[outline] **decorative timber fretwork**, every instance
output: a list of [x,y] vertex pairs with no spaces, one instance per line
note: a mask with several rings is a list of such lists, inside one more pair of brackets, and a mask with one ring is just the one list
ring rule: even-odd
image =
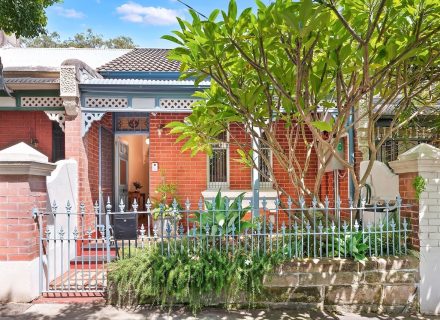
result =
[[21,107],[63,107],[62,97],[54,97],[40,96],[36,96],[32,97],[30,96],[28,97],[21,97],[20,103],[21,102]]
[[106,112],[83,112],[82,115],[83,119],[82,120],[82,137],[84,137],[86,133],[87,133],[91,126],[94,121],[97,121],[101,120],[105,113]]
[[112,98],[92,97],[87,97],[85,100],[85,108],[98,108],[115,109],[119,109],[128,108],[128,99],[126,98]]
[[160,99],[159,103],[160,107],[160,108],[167,109],[178,109],[176,110],[182,109],[186,109],[190,110],[191,108],[192,103],[196,101],[196,99],[184,99],[169,98],[165,99]]
[[45,111],[46,114],[51,121],[57,121],[63,132],[65,131],[65,111]]

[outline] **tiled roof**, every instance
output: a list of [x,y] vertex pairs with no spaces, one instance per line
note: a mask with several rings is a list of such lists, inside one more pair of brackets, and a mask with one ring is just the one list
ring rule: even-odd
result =
[[147,72],[151,71],[166,72],[179,72],[180,62],[169,60],[167,57],[169,49],[138,48],[137,48],[97,68],[98,71],[115,71],[140,72],[144,71]]

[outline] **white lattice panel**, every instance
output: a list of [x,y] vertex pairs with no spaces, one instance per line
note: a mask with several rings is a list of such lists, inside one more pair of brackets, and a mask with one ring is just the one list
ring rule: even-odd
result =
[[91,97],[87,97],[85,101],[85,106],[88,108],[115,108],[113,109],[127,108],[128,106],[128,99],[126,98],[107,98]]
[[160,108],[167,109],[191,109],[191,104],[197,99],[160,99]]
[[21,106],[24,107],[61,107],[63,106],[62,99],[61,97],[46,97],[42,96],[40,97],[21,97]]

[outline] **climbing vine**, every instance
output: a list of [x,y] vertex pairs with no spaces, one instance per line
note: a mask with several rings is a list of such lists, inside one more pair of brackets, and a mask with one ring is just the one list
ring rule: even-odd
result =
[[426,187],[426,183],[423,177],[419,176],[416,176],[413,181],[412,185],[415,190],[417,200],[421,199],[420,198],[421,193],[425,191]]

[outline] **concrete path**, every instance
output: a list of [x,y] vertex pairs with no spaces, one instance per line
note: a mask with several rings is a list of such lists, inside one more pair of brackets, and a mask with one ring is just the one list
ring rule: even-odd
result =
[[0,305],[0,320],[13,319],[31,320],[35,319],[50,320],[80,319],[91,320],[99,319],[131,320],[145,319],[154,320],[173,320],[178,319],[193,320],[197,319],[210,320],[259,320],[270,319],[291,320],[296,319],[300,320],[313,319],[339,319],[343,320],[354,319],[364,320],[379,319],[409,319],[413,320],[420,319],[440,319],[440,317],[429,317],[417,315],[409,316],[364,315],[344,314],[340,315],[323,313],[318,311],[265,310],[237,311],[227,311],[220,309],[207,309],[199,313],[196,318],[190,313],[182,309],[173,310],[171,313],[149,308],[126,310],[128,309],[120,309],[100,303],[88,303],[62,304],[58,303],[24,304],[14,304],[9,304]]

